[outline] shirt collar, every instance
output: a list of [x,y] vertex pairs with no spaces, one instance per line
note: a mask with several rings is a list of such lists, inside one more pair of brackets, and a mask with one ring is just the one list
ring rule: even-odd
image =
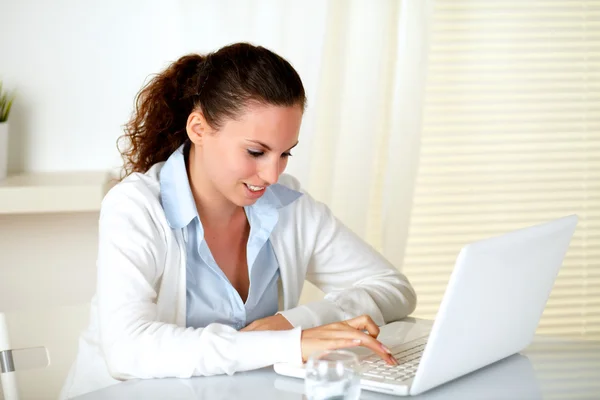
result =
[[189,183],[184,152],[184,144],[172,153],[163,166],[160,172],[160,192],[162,204],[167,220],[172,229],[181,228],[186,226],[198,215],[193,195]]
[[264,194],[256,201],[252,207],[259,208],[269,208],[278,210],[287,206],[295,201],[302,196],[302,193],[289,188],[283,185],[277,183],[267,187]]
[[[163,207],[168,223],[173,229],[186,227],[198,214],[193,195],[189,184],[184,151],[185,144],[176,149],[168,159],[163,166],[160,172],[160,194]],[[271,210],[278,210],[289,205],[303,195],[301,193],[278,183],[268,186],[264,194],[250,207],[261,213],[268,212]]]

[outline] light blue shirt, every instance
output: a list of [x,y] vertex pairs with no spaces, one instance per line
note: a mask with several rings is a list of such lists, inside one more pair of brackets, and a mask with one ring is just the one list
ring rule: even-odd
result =
[[247,245],[247,262],[250,281],[249,292],[245,303],[217,264],[204,238],[204,233],[189,183],[183,145],[168,158],[160,173],[161,200],[169,226],[174,229],[182,229],[186,240],[187,261],[186,272],[187,326],[196,328],[205,327],[212,323],[225,324],[239,330],[255,320],[273,315],[278,311],[278,289],[279,265],[271,245],[269,238],[278,221],[279,209],[288,205],[300,197],[301,193],[278,184],[267,187],[264,194],[252,205],[244,208],[250,225],[250,232]]

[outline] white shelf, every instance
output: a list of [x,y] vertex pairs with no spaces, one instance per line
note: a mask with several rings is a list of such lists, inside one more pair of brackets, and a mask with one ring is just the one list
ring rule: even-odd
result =
[[55,172],[27,173],[10,176],[0,182],[0,214],[50,213],[65,212],[82,212],[99,211],[102,200],[109,187],[110,176],[107,171],[101,172]]

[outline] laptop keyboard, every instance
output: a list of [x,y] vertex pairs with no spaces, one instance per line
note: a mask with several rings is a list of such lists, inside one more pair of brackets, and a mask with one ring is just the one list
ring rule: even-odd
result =
[[389,365],[377,355],[373,355],[366,358],[361,361],[361,374],[366,378],[377,378],[381,380],[398,382],[410,379],[415,376],[420,359],[426,345],[428,337],[424,337],[401,345],[390,349],[390,350],[400,365]]

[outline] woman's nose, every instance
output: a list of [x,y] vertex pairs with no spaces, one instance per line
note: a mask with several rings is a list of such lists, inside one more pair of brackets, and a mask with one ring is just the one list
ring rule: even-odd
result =
[[261,179],[265,181],[268,185],[274,184],[277,182],[280,174],[279,161],[275,162],[272,162],[265,166],[260,175]]

